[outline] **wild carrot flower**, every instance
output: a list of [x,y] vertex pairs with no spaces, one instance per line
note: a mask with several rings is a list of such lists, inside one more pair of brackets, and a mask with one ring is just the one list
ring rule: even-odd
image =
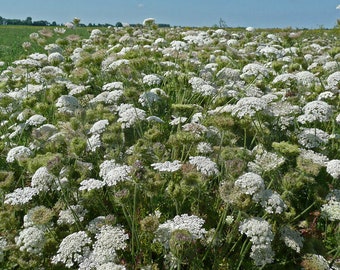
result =
[[302,246],[303,248],[303,243],[304,239],[300,234],[300,233],[294,230],[287,226],[283,226],[280,231],[281,235],[281,239],[283,240],[287,247],[289,247],[294,250],[298,253],[300,253]]
[[28,253],[39,254],[41,253],[45,243],[45,232],[41,229],[37,227],[33,226],[32,227],[24,228],[15,239],[15,244],[21,248],[18,248],[22,251],[27,251]]
[[9,163],[11,163],[15,161],[15,160],[19,160],[21,159],[30,157],[32,155],[32,151],[28,148],[24,146],[19,146],[12,148],[7,154],[6,161]]
[[298,136],[298,140],[301,145],[306,148],[309,149],[318,147],[323,144],[327,144],[329,140],[329,134],[322,130],[317,128],[304,128]]
[[90,179],[86,179],[81,182],[80,185],[79,190],[81,191],[85,190],[90,191],[95,189],[99,189],[106,185],[105,184],[103,181],[91,178]]
[[250,117],[254,116],[257,112],[265,110],[267,106],[267,104],[263,99],[255,97],[244,97],[239,100],[234,106],[232,110],[232,115],[237,117],[238,118],[242,118],[246,116]]
[[172,232],[176,230],[184,230],[188,231],[191,235],[193,239],[202,239],[207,231],[202,227],[205,221],[197,216],[193,215],[190,216],[186,214],[182,215],[178,215],[162,224],[160,224],[155,234],[156,236],[155,241],[161,242],[167,248],[169,248],[169,243],[170,237]]
[[59,217],[57,221],[57,224],[67,224],[71,225],[77,223],[77,222],[81,222],[83,221],[86,214],[88,212],[83,206],[79,205],[70,205],[68,209],[64,210],[61,210],[59,213]]
[[5,238],[1,237],[0,238],[0,263],[3,262],[4,258],[4,249],[6,248],[7,244],[7,240]]
[[215,175],[219,173],[217,166],[218,165],[209,158],[202,156],[190,156],[189,159],[189,163],[196,166],[197,170],[201,172],[204,175],[210,176]]
[[9,193],[5,195],[5,199],[4,203],[6,204],[17,205],[25,204],[32,200],[32,198],[38,194],[39,192],[40,191],[36,188],[30,187],[26,187],[22,188],[19,188],[15,189],[12,193]]
[[326,163],[326,171],[335,179],[339,179],[340,177],[340,160],[338,159],[334,159],[329,161]]
[[241,234],[245,234],[249,237],[252,244],[251,252],[250,256],[254,261],[257,266],[263,266],[269,263],[272,263],[274,258],[274,253],[271,247],[271,243],[274,239],[274,235],[272,231],[269,223],[261,218],[251,218],[243,221],[239,226],[239,230]]
[[80,232],[73,233],[65,237],[60,244],[56,255],[52,259],[53,264],[63,263],[68,268],[70,268],[84,261],[84,260],[88,255],[90,249],[89,246],[92,242],[89,236],[83,231],[78,231]]
[[307,103],[303,108],[303,110],[304,114],[298,117],[298,121],[303,124],[305,123],[309,123],[317,121],[323,123],[328,122],[332,114],[332,107],[325,102],[323,101],[314,101]]
[[263,191],[264,191],[265,185],[264,186],[264,181],[261,176],[255,173],[249,172],[240,176],[235,182],[235,186],[239,188],[240,189],[242,193],[246,194],[253,195],[253,196]]
[[332,190],[326,197],[326,199],[327,203],[323,204],[321,208],[321,215],[327,218],[331,221],[339,221],[340,219],[340,190],[336,189]]
[[182,166],[181,162],[177,160],[172,161],[174,162],[167,161],[162,163],[155,163],[151,164],[151,168],[152,167],[156,170],[160,171],[161,172],[174,172],[179,170]]
[[48,171],[47,167],[40,167],[40,168],[36,170],[36,171],[32,177],[31,184],[32,187],[37,189],[39,191],[47,191],[55,189],[57,186],[57,177],[52,174]]

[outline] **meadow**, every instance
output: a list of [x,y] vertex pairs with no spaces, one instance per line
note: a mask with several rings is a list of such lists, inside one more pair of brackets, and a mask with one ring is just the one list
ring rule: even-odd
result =
[[98,29],[78,28],[0,27],[0,269],[78,269],[82,270],[129,269],[157,270],[164,269],[340,269],[340,139],[340,29],[295,30],[291,29],[173,28],[158,28],[150,19],[143,27],[105,28]]

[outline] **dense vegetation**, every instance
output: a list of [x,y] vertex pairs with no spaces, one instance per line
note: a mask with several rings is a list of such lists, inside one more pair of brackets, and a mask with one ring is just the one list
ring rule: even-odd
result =
[[294,31],[290,29],[222,29],[160,28],[152,24],[146,27],[77,28],[1,26],[0,31],[0,58],[2,62],[0,83],[0,269],[6,269],[307,269],[339,269],[340,215],[340,44],[338,29]]

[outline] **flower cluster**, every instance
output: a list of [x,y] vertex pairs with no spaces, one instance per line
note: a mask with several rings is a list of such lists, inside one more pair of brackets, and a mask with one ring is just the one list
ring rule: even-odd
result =
[[245,234],[249,237],[252,244],[250,257],[252,258],[257,266],[263,266],[272,262],[273,261],[274,253],[272,249],[271,244],[274,238],[274,235],[268,222],[260,218],[251,218],[243,221],[239,226],[239,230],[241,234]]

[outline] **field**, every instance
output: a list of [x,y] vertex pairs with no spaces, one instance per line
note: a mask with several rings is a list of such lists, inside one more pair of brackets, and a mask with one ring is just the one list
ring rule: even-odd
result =
[[159,28],[151,23],[141,28],[78,28],[74,29],[0,26],[0,252],[0,269],[145,269],[340,269],[340,139],[340,29],[295,30],[277,29]]

